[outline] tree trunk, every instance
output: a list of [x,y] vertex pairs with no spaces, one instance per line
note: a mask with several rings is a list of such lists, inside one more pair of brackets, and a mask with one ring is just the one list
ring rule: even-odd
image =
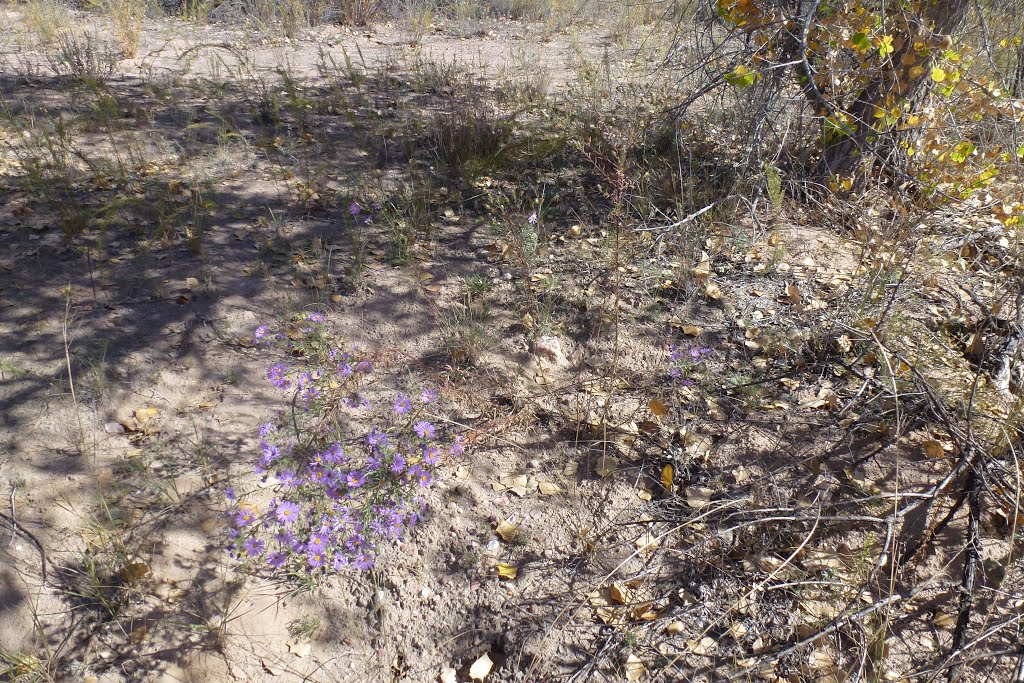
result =
[[885,128],[883,121],[874,116],[878,110],[891,108],[893,100],[905,100],[912,106],[919,104],[927,94],[931,83],[930,72],[925,61],[923,72],[915,79],[908,77],[910,65],[903,66],[905,57],[915,52],[914,43],[925,42],[936,52],[949,45],[950,37],[962,24],[970,9],[969,0],[925,0],[917,17],[906,16],[906,31],[898,36],[903,41],[891,55],[887,66],[861,92],[851,106],[842,111],[851,118],[855,132],[826,145],[814,173],[819,179],[827,179],[833,175],[849,175],[867,154],[871,158],[865,171],[880,165],[892,170],[903,170],[892,166],[900,154],[898,148],[902,138],[896,131]]

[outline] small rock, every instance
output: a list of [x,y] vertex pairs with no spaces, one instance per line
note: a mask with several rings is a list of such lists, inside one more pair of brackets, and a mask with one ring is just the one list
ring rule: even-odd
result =
[[489,541],[486,546],[486,550],[489,552],[496,552],[500,549],[500,544],[499,540],[495,538]]
[[420,592],[420,596],[423,600],[429,598],[431,594],[431,590],[428,586],[424,586]]
[[534,343],[534,354],[539,357],[546,359],[552,362],[560,362],[563,358],[562,348],[558,338],[550,335],[538,337]]
[[109,434],[122,434],[126,431],[123,425],[117,422],[108,422],[104,424],[104,431]]

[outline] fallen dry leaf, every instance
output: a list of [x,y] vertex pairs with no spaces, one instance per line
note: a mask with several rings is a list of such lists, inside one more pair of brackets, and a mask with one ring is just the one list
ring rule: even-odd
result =
[[787,284],[786,289],[786,295],[791,305],[799,312],[802,308],[802,297],[799,288],[793,284]]
[[715,490],[704,487],[687,487],[685,490],[686,502],[689,507],[699,510],[708,507],[711,503],[711,498]]
[[549,482],[539,482],[538,486],[539,492],[543,495],[556,495],[563,492],[562,487],[555,483]]
[[612,456],[602,455],[597,460],[595,467],[595,472],[602,478],[609,476],[617,471],[618,467],[618,460]]
[[646,674],[646,668],[642,661],[635,654],[630,654],[627,659],[624,667],[625,669],[625,676],[627,681],[638,681]]
[[440,675],[439,680],[440,683],[457,683],[457,671],[453,668],[449,667],[449,668],[444,669]]
[[661,474],[661,482],[666,491],[671,492],[673,491],[674,469],[671,464],[666,464],[663,468]]
[[470,678],[474,680],[483,680],[491,671],[494,664],[486,652],[471,665],[469,672]]
[[507,563],[498,563],[497,570],[499,578],[507,580],[516,580],[519,568],[514,565]]
[[716,649],[718,643],[712,638],[706,636],[698,640],[694,639],[686,641],[686,646],[688,650],[694,654],[701,655],[701,656],[708,655]]
[[936,440],[926,440],[922,445],[925,455],[930,458],[940,458],[944,456],[945,452],[941,443]]
[[298,640],[289,640],[287,644],[288,650],[290,653],[299,658],[305,658],[311,653],[311,647],[310,642]]
[[497,525],[495,531],[498,536],[506,542],[513,542],[518,535],[520,530],[519,525],[513,524],[506,520],[501,520]]

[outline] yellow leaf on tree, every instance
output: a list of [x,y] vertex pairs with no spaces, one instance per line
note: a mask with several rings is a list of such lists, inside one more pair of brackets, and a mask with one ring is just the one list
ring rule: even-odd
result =
[[939,67],[934,67],[931,72],[931,78],[934,82],[939,83],[943,82],[947,76],[946,71]]

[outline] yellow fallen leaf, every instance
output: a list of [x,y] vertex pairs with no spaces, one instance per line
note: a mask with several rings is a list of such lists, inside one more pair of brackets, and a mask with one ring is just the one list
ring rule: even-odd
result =
[[793,284],[787,284],[786,289],[786,294],[792,306],[799,311],[802,307],[801,303],[802,299],[801,293],[798,287]]
[[498,576],[503,579],[510,580],[514,580],[517,578],[518,568],[514,565],[507,563],[498,563],[497,568]]
[[469,672],[470,678],[474,680],[483,680],[490,672],[493,666],[493,663],[486,652],[471,665]]
[[149,407],[137,408],[134,412],[135,419],[139,425],[143,425],[150,420],[157,416],[159,411],[155,408]]
[[617,603],[623,605],[631,602],[631,591],[625,584],[616,582],[609,586],[608,593],[612,600]]
[[691,336],[698,336],[703,333],[703,328],[698,326],[690,325],[683,325],[681,329],[684,335]]
[[658,547],[660,542],[657,536],[650,532],[646,532],[636,539],[634,544],[640,551],[650,551]]
[[684,631],[684,626],[682,622],[677,621],[673,621],[668,624],[665,629],[665,632],[670,635],[677,635]]
[[705,280],[710,275],[711,269],[711,260],[707,252],[703,252],[701,256],[700,262],[691,269],[691,276],[698,282]]
[[638,681],[646,674],[646,670],[645,666],[641,660],[633,654],[630,654],[627,659],[624,667],[625,669],[625,676],[627,681]]
[[549,482],[539,482],[538,486],[539,492],[543,495],[556,495],[563,492],[563,490],[561,486],[555,483]]
[[135,585],[150,573],[150,569],[147,563],[143,562],[133,562],[123,567],[119,573],[123,582],[130,585]]
[[661,481],[666,491],[671,492],[673,491],[674,469],[671,464],[667,464],[662,468]]
[[925,455],[930,458],[940,458],[944,456],[945,452],[940,442],[936,440],[926,440],[922,445]]
[[716,301],[722,300],[723,295],[722,291],[718,285],[713,282],[709,282],[705,288],[705,296],[709,299]]
[[717,643],[712,637],[704,637],[698,640],[694,639],[686,641],[687,650],[695,654],[704,656],[710,654],[717,647]]
[[652,398],[649,402],[648,406],[652,414],[659,417],[663,417],[668,414],[668,410],[663,402],[656,398]]
[[513,542],[518,535],[520,530],[519,525],[513,524],[505,520],[501,520],[497,525],[496,530],[496,534],[506,542]]

